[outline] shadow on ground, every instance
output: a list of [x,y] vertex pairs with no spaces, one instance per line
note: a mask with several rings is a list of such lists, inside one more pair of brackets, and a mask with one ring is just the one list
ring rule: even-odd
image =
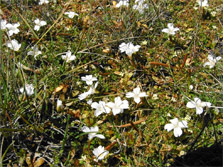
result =
[[200,148],[194,151],[189,153],[186,155],[185,156],[176,158],[174,164],[173,164],[170,166],[177,167],[184,167],[197,166],[208,167],[206,166],[218,167],[222,167],[222,163],[223,155],[222,153],[223,149],[223,143],[216,143],[210,147],[206,147]]

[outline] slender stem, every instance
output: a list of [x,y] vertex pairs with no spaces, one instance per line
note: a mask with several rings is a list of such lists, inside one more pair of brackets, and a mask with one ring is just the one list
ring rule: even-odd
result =
[[35,45],[37,45],[39,42],[40,44],[40,42],[46,35],[59,21],[62,17],[64,13],[68,7],[72,0],[70,0],[62,11],[61,13],[57,19],[58,20],[55,20],[53,24],[52,23],[52,27],[51,25],[50,27],[41,37],[37,42]]

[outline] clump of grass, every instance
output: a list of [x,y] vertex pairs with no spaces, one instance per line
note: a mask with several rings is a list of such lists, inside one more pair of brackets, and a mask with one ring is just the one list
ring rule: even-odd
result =
[[[7,30],[1,27],[0,34],[1,61],[0,78],[0,130],[1,142],[0,153],[1,165],[40,166],[171,166],[177,157],[181,157],[202,147],[207,147],[219,142],[222,132],[222,85],[223,81],[221,60],[215,64],[214,68],[203,67],[208,55],[222,56],[221,14],[222,6],[218,0],[210,2],[209,7],[193,9],[198,5],[192,1],[152,1],[145,2],[148,7],[142,14],[132,8],[135,2],[131,2],[128,7],[115,8],[115,2],[105,1],[51,1],[47,4],[41,5],[36,1],[25,0],[27,1],[18,1],[2,2],[0,15],[1,23],[5,20],[9,23],[20,23],[18,34],[8,35]],[[118,96],[123,101],[127,100],[128,107],[116,115],[112,111],[95,117],[95,109],[91,107],[90,99],[94,102],[104,101],[105,103],[114,102]],[[189,123],[178,138],[172,131],[166,131],[164,127],[174,118]],[[186,107],[187,103],[197,97],[203,101],[211,103],[211,107],[205,107],[202,114],[196,116],[196,109],[190,109]],[[140,50],[129,56],[119,51],[120,46],[123,42],[127,43],[131,42],[135,45],[140,45]],[[97,126],[106,139],[102,139],[95,137],[89,141],[87,133],[82,130],[83,126],[92,127]],[[149,96],[140,98],[140,102],[136,103],[133,98],[126,98],[126,93],[133,91],[137,87]],[[93,84],[99,83],[94,92],[88,93],[92,86],[87,84],[81,78],[87,75],[92,75],[98,79]],[[162,32],[169,22],[180,29],[174,36]],[[109,154],[100,160],[95,157],[95,149],[102,145]],[[17,39],[21,45],[20,49],[16,51],[7,47],[7,42],[13,39]],[[36,18],[46,21],[47,25],[40,27],[39,31],[34,30]],[[76,58],[71,61],[67,61],[62,58],[69,50]],[[36,56],[28,55],[34,45],[42,52]],[[63,14],[67,11],[74,11],[80,15],[71,18]],[[30,90],[26,90],[26,84],[32,84],[33,92],[29,94]],[[80,94],[88,92],[87,97],[80,101]]]

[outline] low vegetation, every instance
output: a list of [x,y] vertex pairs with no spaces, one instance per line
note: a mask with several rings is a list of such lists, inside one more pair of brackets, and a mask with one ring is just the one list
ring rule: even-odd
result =
[[[98,0],[5,0],[1,2],[0,19],[0,65],[0,154],[1,166],[95,166],[171,166],[185,156],[190,155],[195,151],[220,143],[223,129],[222,123],[223,101],[223,65],[222,61],[223,49],[223,4],[221,0],[204,1],[186,0],[129,0],[114,1],[106,0],[102,1]],[[221,165],[221,155],[213,152],[215,161],[206,164]]]

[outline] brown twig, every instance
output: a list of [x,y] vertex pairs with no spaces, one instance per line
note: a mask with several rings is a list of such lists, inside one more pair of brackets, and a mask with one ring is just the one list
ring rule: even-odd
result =
[[166,64],[158,62],[150,62],[151,65],[155,65],[167,67],[171,67],[167,64]]
[[108,145],[105,149],[109,151],[117,142],[118,141],[114,141],[114,142]]
[[185,54],[183,63],[182,63],[181,68],[181,70],[184,66],[186,62],[187,58],[187,54]]

